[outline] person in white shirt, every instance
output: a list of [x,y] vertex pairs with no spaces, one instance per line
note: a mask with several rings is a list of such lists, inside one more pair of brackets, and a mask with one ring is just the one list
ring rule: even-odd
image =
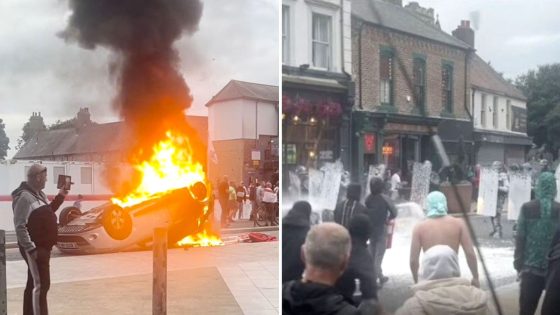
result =
[[268,227],[268,221],[272,227],[273,223],[274,209],[274,204],[276,203],[277,197],[276,199],[276,194],[272,188],[271,182],[267,182],[264,190],[263,191],[263,197],[262,201],[265,207],[266,211],[266,218],[267,222],[266,224]]
[[401,171],[397,168],[391,178],[391,199],[396,201],[399,197],[399,190],[401,187],[401,179],[400,177]]

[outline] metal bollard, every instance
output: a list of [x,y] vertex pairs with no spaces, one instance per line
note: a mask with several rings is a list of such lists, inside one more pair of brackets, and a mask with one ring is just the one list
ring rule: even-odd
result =
[[0,271],[0,314],[3,315],[7,314],[7,289],[6,266],[6,246],[5,230],[0,230],[0,264],[1,262]]
[[165,315],[167,312],[166,306],[167,272],[167,229],[163,228],[154,228],[153,245],[153,303],[152,305],[153,315]]

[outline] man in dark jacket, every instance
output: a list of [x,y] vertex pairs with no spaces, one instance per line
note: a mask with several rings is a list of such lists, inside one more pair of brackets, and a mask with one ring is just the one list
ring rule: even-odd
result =
[[346,270],[337,283],[336,286],[346,298],[353,299],[355,304],[359,304],[362,311],[369,307],[370,311],[365,313],[370,314],[375,311],[377,303],[377,289],[373,258],[368,249],[367,242],[371,234],[371,224],[369,218],[364,214],[356,214],[349,223],[349,231],[352,243],[349,264]]
[[294,204],[292,208],[282,220],[282,283],[293,280],[300,280],[305,266],[301,258],[301,246],[304,244],[305,238],[310,228],[311,205],[306,201],[299,201]]
[[552,247],[548,256],[548,275],[547,275],[545,288],[546,292],[542,307],[541,315],[560,315],[560,242],[560,229],[557,230],[552,241]]
[[58,234],[57,227],[57,219],[55,212],[64,200],[67,193],[63,188],[51,203],[47,197],[43,191],[47,178],[47,168],[39,164],[33,164],[27,172],[27,181],[22,183],[17,189],[12,192],[14,217],[14,224],[20,252],[28,266],[28,275],[26,287],[24,291],[23,315],[41,315],[48,314],[47,295],[50,285],[50,275],[49,264],[52,247],[56,244]]
[[545,287],[546,275],[548,267],[548,263],[547,256],[551,246],[553,237],[558,225],[560,209],[560,204],[554,201],[556,194],[556,181],[553,173],[543,172],[539,176],[535,190],[535,195],[536,199],[528,202],[522,205],[517,224],[517,231],[514,255],[514,267],[520,275],[520,314],[534,314],[541,296],[542,292]]
[[230,207],[229,200],[229,181],[227,176],[224,176],[222,181],[218,185],[218,199],[220,204],[221,210],[221,214],[220,219],[221,223],[221,227],[227,227],[229,219],[229,211]]
[[370,239],[370,250],[375,262],[376,274],[381,285],[388,281],[388,277],[384,276],[382,270],[382,262],[386,248],[387,223],[392,220],[397,216],[397,210],[391,199],[383,194],[384,188],[384,183],[382,179],[378,177],[373,177],[370,182],[370,190],[371,194],[367,197],[365,203],[372,225],[372,233]]
[[349,232],[342,226],[335,223],[323,223],[312,227],[308,233],[301,251],[301,255],[305,263],[305,268],[302,279],[290,281],[283,284],[282,293],[282,308],[283,314],[322,315],[332,314],[343,315],[360,314],[357,308],[335,288],[335,284],[346,268],[349,259],[351,246]]
[[334,221],[337,223],[349,228],[350,222],[353,216],[360,213],[362,214],[366,214],[366,208],[360,203],[361,195],[361,186],[358,184],[349,184],[347,188],[346,196],[346,200],[342,201],[336,207],[334,213]]

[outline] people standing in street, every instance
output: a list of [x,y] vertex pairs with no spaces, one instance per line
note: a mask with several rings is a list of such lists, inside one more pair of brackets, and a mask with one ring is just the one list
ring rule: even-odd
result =
[[547,257],[551,246],[554,234],[559,225],[560,204],[554,201],[557,189],[554,174],[547,172],[543,172],[539,176],[535,190],[535,199],[522,205],[517,223],[517,231],[514,255],[514,268],[519,274],[520,282],[520,295],[519,302],[521,315],[534,314],[543,290],[546,284],[546,276],[549,265]]
[[350,222],[353,216],[360,213],[365,215],[367,212],[365,206],[360,203],[361,195],[361,185],[352,183],[348,185],[346,193],[346,199],[340,202],[336,207],[334,211],[334,221],[337,223],[349,228]]
[[[236,191],[237,209],[238,207],[237,213],[237,217],[239,221],[242,218],[244,201],[246,196],[246,193],[244,185],[241,181],[240,184],[236,187]],[[235,212],[234,215],[235,217]]]
[[229,202],[229,181],[227,176],[224,176],[222,181],[218,185],[218,197],[221,209],[221,213],[220,217],[221,223],[221,227],[223,228],[228,226],[229,214],[230,207]]
[[397,210],[391,199],[383,194],[384,187],[384,183],[382,179],[378,177],[373,177],[370,181],[370,190],[371,194],[366,198],[365,205],[367,212],[372,224],[372,233],[370,239],[370,250],[374,258],[376,274],[379,280],[379,285],[381,286],[388,281],[388,277],[383,275],[382,264],[386,248],[387,224],[397,216]]
[[238,208],[237,195],[236,187],[234,181],[230,181],[229,184],[228,192],[229,192],[228,198],[229,208],[228,217],[230,222],[232,222],[236,220],[234,218]]
[[503,236],[502,232],[501,217],[506,205],[508,195],[509,187],[509,182],[508,175],[504,166],[502,162],[498,161],[494,161],[492,165],[493,169],[498,172],[498,190],[496,214],[494,217],[491,217],[492,231],[490,234],[491,237],[498,233],[499,239]]
[[39,164],[32,164],[27,173],[27,181],[22,183],[12,194],[13,201],[12,206],[14,214],[14,225],[20,252],[28,267],[28,274],[23,301],[23,315],[43,315],[48,314],[47,293],[50,287],[50,259],[52,247],[56,244],[58,235],[57,220],[55,213],[63,202],[68,192],[62,188],[51,203],[43,191],[47,180],[47,168]]
[[447,201],[445,195],[437,190],[429,193],[426,199],[427,207],[426,220],[420,222],[414,227],[412,236],[410,254],[410,267],[414,282],[418,284],[419,257],[422,250],[425,254],[431,247],[438,245],[447,245],[457,253],[460,245],[463,248],[469,268],[473,277],[471,281],[472,285],[479,287],[479,281],[477,260],[472,241],[467,227],[463,219],[452,217],[447,214]]
[[391,198],[393,201],[397,201],[399,197],[399,190],[401,187],[401,173],[400,169],[396,169],[391,177],[390,184],[391,182],[391,189],[390,187],[391,194]]
[[272,184],[269,182],[267,182],[265,188],[263,192],[263,197],[262,201],[264,205],[266,212],[266,226],[269,226],[269,222],[271,227],[274,225],[274,215],[275,217],[274,205],[276,202],[276,194],[272,188]]
[[297,201],[292,207],[292,208],[282,220],[282,283],[293,280],[301,279],[303,271],[305,266],[301,257],[301,246],[305,243],[305,238],[310,228],[311,205],[306,201]]

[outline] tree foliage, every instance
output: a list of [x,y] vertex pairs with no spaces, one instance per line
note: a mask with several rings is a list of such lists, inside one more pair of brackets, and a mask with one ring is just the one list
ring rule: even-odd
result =
[[560,147],[560,107],[560,63],[539,66],[537,71],[533,70],[518,77],[515,82],[516,86],[524,92],[527,97],[527,119],[528,135],[533,137],[533,141],[539,146],[545,144],[555,155]]
[[5,124],[4,124],[2,119],[0,117],[0,160],[6,159],[9,148],[10,150],[9,143],[9,139],[5,131]]
[[42,119],[38,120],[35,127],[37,129],[33,129],[32,123],[31,121],[33,117],[34,116],[30,117],[29,121],[24,124],[23,129],[22,127],[23,132],[22,136],[17,140],[17,144],[15,148],[16,150],[20,150],[26,142],[30,140],[35,134],[36,133],[42,131],[47,130],[47,128]]

